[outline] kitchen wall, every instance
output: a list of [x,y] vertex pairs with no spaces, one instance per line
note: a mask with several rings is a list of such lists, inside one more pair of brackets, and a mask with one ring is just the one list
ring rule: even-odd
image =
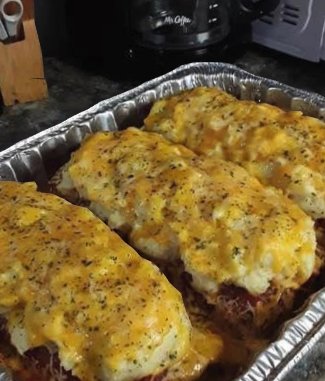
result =
[[66,54],[68,50],[68,39],[66,13],[66,4],[67,0],[35,0],[35,19],[41,45],[44,56],[53,56]]

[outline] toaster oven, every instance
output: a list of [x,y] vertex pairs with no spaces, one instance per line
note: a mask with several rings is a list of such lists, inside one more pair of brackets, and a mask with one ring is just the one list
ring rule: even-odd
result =
[[264,15],[258,20],[253,23],[252,32],[252,37],[253,41],[270,48],[301,58],[314,62],[318,62],[325,59],[325,0],[281,0],[277,8],[273,11]]

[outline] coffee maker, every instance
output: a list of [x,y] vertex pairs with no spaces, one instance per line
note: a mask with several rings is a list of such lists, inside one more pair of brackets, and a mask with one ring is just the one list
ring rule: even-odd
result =
[[197,61],[231,61],[233,57],[241,53],[247,43],[251,41],[251,22],[273,10],[278,4],[280,0],[112,0],[108,2],[104,0],[96,1],[96,18],[90,16],[90,12],[76,0],[67,1],[68,11],[69,29],[73,41],[72,45],[77,54],[83,55],[85,59],[91,57],[96,58],[97,65],[117,74],[148,78],[158,75],[182,64]]

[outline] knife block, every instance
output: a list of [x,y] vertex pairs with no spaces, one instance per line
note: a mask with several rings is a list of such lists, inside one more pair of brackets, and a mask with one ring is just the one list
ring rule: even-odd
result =
[[0,91],[4,105],[9,106],[18,103],[22,103],[39,100],[46,98],[48,94],[46,81],[44,77],[44,71],[42,55],[34,18],[34,13],[33,0],[23,0],[24,9],[24,13],[22,21],[23,39],[10,43],[5,44],[0,41]]

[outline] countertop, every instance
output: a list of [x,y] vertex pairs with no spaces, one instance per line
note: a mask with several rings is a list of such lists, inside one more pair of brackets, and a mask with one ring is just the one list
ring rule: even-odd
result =
[[[106,99],[138,85],[140,81],[121,80],[117,81],[77,69],[73,66],[52,58],[48,58],[44,60],[46,77],[49,89],[49,98],[43,101],[9,107],[0,109],[0,151],[20,140],[39,132],[60,122],[75,114],[92,106],[101,100]],[[274,79],[287,84],[300,88],[316,92],[325,96],[325,63],[316,64],[307,62],[254,46],[252,46],[238,59],[233,63],[246,70],[255,74]],[[325,336],[310,353],[297,363],[293,371],[286,377],[284,381],[325,381]]]
[[[125,91],[141,83],[140,81],[120,80],[116,81],[105,77],[91,74],[56,59],[48,58],[44,60],[45,68],[45,73],[49,89],[49,98],[43,101],[14,106],[2,109],[0,104],[0,151],[18,141],[56,124],[79,112],[84,110],[103,100]],[[305,89],[325,95],[325,62],[318,64],[310,63],[254,46],[233,63],[252,73],[277,80],[299,88]]]

